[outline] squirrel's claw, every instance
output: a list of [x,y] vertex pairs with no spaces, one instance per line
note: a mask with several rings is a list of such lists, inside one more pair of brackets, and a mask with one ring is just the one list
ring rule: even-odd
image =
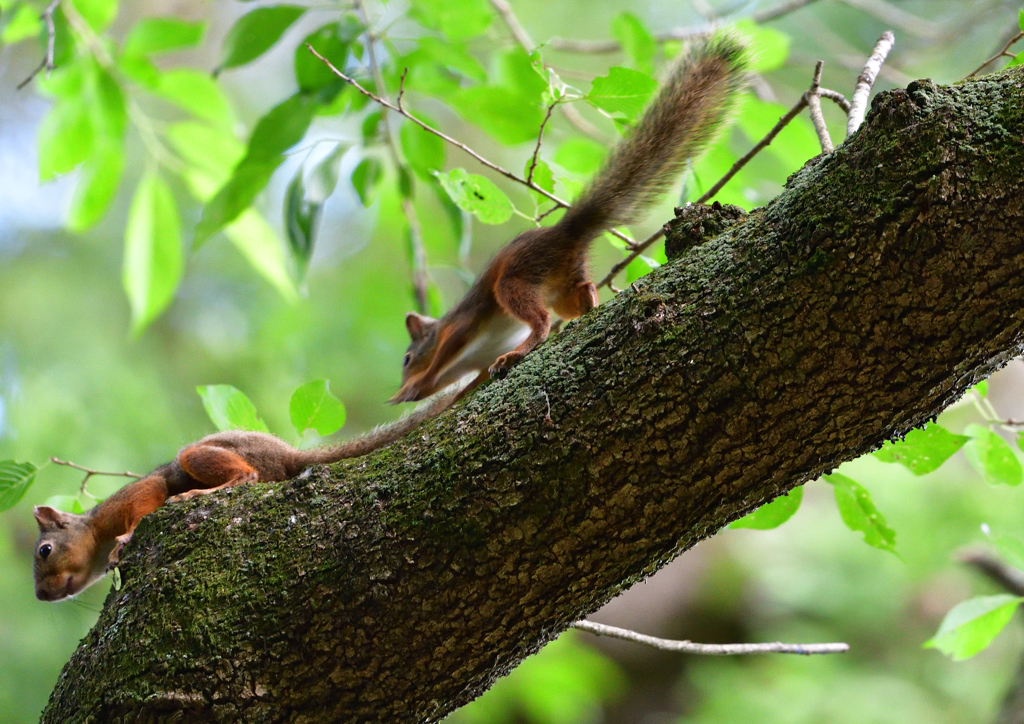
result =
[[108,572],[117,567],[120,561],[120,558],[124,548],[132,537],[132,532],[128,532],[115,538],[116,543],[108,558],[108,562],[106,570]]
[[491,377],[500,379],[505,377],[510,369],[522,359],[524,355],[513,351],[500,356],[490,367],[488,371]]

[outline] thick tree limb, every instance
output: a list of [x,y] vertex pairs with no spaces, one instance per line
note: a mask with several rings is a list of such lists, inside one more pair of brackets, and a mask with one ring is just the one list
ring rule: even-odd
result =
[[159,511],[143,521],[126,553],[121,591],[111,593],[98,622],[65,669],[43,718],[44,722],[227,721],[265,722],[434,721],[472,698],[559,632],[723,525],[779,494],[920,425],[1024,348],[1024,68],[945,88],[922,82],[879,96],[858,136],[794,174],[783,194],[754,215],[696,206],[671,225],[666,245],[675,259],[578,321],[532,354],[511,373],[390,449],[283,484],[246,486]]

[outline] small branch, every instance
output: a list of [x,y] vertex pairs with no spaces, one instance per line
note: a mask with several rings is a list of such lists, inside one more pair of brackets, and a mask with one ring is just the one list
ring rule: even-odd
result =
[[966,77],[974,77],[986,67],[1000,58],[1005,57],[1015,58],[1017,56],[1008,52],[1009,48],[1016,42],[1024,37],[1024,31],[1021,31],[1009,39],[1009,40],[999,52],[987,60]]
[[[526,179],[527,183],[532,183],[535,169],[537,165],[545,128],[550,119],[555,107],[560,104],[557,100],[549,105],[546,115],[540,126],[537,141],[532,156]],[[504,2],[504,0],[492,0],[492,2]]]
[[55,40],[56,30],[53,16],[62,0],[52,0],[44,10],[41,17],[45,23],[47,31],[47,44],[43,59],[40,64],[30,75],[16,86],[19,91],[35,78],[39,73],[45,69],[47,79],[54,68]]
[[404,85],[408,71],[408,67],[404,68],[400,79],[400,83],[399,92],[396,99],[396,105],[399,110],[404,112],[402,104],[402,100],[405,90]]
[[[553,37],[547,42],[547,47],[564,52],[587,54],[599,54],[616,52],[622,49],[620,44],[614,40],[584,40]],[[750,16],[756,25],[779,18],[815,2],[817,0],[788,0],[770,8],[757,12]],[[699,25],[678,27],[654,37],[659,44],[672,41],[680,41],[706,34],[713,29],[709,23]]]
[[895,41],[892,31],[886,31],[877,42],[862,71],[858,78],[851,101],[851,107],[848,114],[847,133],[847,139],[858,130],[864,119],[866,113],[868,99],[871,89],[884,62]]
[[812,121],[824,154],[829,154],[835,150],[823,117],[819,90],[824,61],[818,59],[811,86],[806,97]]
[[[422,314],[427,313],[429,281],[426,264],[426,257],[421,228],[411,199],[402,194],[401,206],[409,229],[409,239],[412,250],[414,294],[418,310]],[[375,39],[370,31],[369,20],[362,0],[355,0],[354,5],[366,29],[366,47],[371,73],[379,93],[384,94],[386,86],[374,49]],[[382,112],[381,122],[388,151],[394,165],[400,174],[405,174],[411,181],[412,173],[403,159],[396,141],[390,129],[386,110]],[[385,108],[392,108],[405,117],[413,117],[402,108],[401,100],[404,93],[404,84],[407,68],[402,75],[399,93],[395,107],[385,103]]]
[[956,557],[960,562],[973,567],[991,579],[1009,592],[1019,596],[1024,596],[1024,572],[1005,563],[1000,559],[984,550],[971,548],[959,552]]
[[523,48],[529,54],[535,48],[534,44],[528,33],[518,20],[507,0],[490,0],[491,4],[502,17],[506,25],[515,39]]
[[850,101],[840,92],[824,88],[818,88],[818,95],[824,98],[830,99],[840,106],[845,113],[849,114],[851,107]]
[[55,464],[72,468],[86,473],[80,485],[80,493],[91,496],[87,491],[86,487],[88,482],[91,477],[96,476],[126,477],[136,479],[140,479],[144,476],[127,471],[123,472],[115,472],[94,470],[68,461],[61,460],[56,457],[51,457],[50,460]]
[[683,640],[671,640],[649,636],[625,629],[587,621],[578,621],[570,627],[601,636],[607,636],[642,644],[661,650],[683,653],[706,655],[744,655],[774,653],[781,653],[805,655],[844,653],[850,649],[847,643],[792,644],[778,642],[754,644],[704,644]]

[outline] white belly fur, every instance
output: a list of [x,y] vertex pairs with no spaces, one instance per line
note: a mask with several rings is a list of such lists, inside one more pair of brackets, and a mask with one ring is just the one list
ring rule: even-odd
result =
[[503,314],[495,314],[481,331],[444,370],[438,377],[442,384],[449,384],[472,372],[476,373],[486,369],[500,356],[514,349],[528,337],[530,332],[529,326],[514,318]]

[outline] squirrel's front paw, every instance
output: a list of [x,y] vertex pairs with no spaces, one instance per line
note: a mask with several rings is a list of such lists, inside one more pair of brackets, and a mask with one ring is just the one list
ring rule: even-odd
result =
[[132,535],[131,533],[127,533],[115,538],[116,543],[108,558],[108,563],[106,569],[108,572],[118,566],[123,549],[131,539]]
[[511,368],[522,359],[523,355],[513,352],[509,352],[499,357],[491,366],[488,371],[491,377],[500,379],[505,377]]

